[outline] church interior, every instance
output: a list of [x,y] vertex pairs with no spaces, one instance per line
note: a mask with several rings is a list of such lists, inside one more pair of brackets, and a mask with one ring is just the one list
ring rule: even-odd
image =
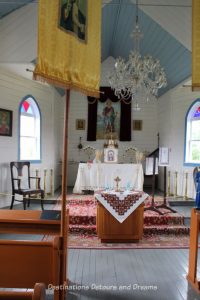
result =
[[[200,299],[200,264],[198,258],[198,242],[200,215],[198,211],[200,205],[200,92],[192,86],[194,53],[194,14],[196,6],[200,12],[200,3],[196,0],[93,0],[101,3],[100,94],[99,99],[73,88],[68,92],[63,87],[47,82],[34,80],[33,75],[38,59],[38,38],[39,0],[0,0],[0,299],[106,299],[191,300]],[[129,78],[121,76],[118,84],[113,70],[131,60],[131,53],[140,57],[132,56],[132,64],[135,64],[131,79],[133,86],[118,97],[116,85],[125,86]],[[82,16],[84,4],[91,1],[81,0],[75,1],[55,0],[60,3],[78,3]],[[152,68],[146,79],[146,67]],[[82,26],[78,32],[84,33]],[[139,74],[135,74],[139,65]],[[197,16],[197,25],[200,20]]]

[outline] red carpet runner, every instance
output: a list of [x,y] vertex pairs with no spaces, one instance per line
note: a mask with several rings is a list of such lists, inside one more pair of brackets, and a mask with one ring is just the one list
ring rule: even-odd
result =
[[[189,228],[184,225],[184,216],[177,213],[171,213],[167,210],[162,210],[165,214],[161,216],[154,212],[148,211],[144,212],[144,232],[143,239],[136,243],[101,243],[96,234],[96,202],[93,195],[72,195],[67,197],[67,205],[70,212],[69,227],[70,231],[68,244],[68,248],[77,249],[109,249],[107,250],[116,249],[148,249],[155,248],[159,249],[166,248],[172,249],[173,248],[189,248]],[[164,200],[160,197],[156,197],[155,203],[159,205]],[[145,206],[149,206],[152,202],[150,196],[145,202]],[[54,209],[60,209],[59,203]]]
[[[93,195],[72,195],[67,197],[67,205],[69,209],[70,218],[69,219],[69,228],[71,233],[92,234],[96,234],[96,203],[95,199]],[[160,216],[158,213],[151,211],[144,211],[144,235],[161,234],[189,234],[189,228],[184,225],[184,216],[178,213],[171,213],[169,210],[163,209],[160,210],[165,214]],[[149,196],[145,202],[145,206],[149,206],[151,203],[151,199]],[[159,204],[163,201],[161,197],[157,197],[155,203]]]

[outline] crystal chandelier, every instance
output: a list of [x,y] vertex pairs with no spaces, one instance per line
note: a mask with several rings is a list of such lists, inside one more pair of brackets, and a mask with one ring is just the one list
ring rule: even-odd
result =
[[138,17],[138,0],[136,2],[136,20],[135,27],[131,36],[133,37],[134,43],[134,50],[129,53],[129,59],[126,63],[123,58],[120,57],[116,59],[115,67],[112,73],[109,74],[108,79],[112,89],[114,90],[116,96],[120,99],[130,99],[133,103],[133,110],[141,110],[138,103],[140,98],[146,98],[147,102],[153,96],[154,98],[157,97],[159,89],[167,86],[167,82],[165,73],[163,68],[162,68],[158,59],[154,59],[151,55],[147,55],[142,58],[139,47],[140,45],[140,41],[143,36],[139,26]]

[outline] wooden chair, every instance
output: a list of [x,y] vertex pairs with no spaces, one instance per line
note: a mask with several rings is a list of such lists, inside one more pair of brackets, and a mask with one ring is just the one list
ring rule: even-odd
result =
[[[33,196],[37,195],[41,195],[41,206],[42,210],[44,209],[43,204],[44,194],[44,190],[41,189],[40,184],[40,178],[38,177],[34,177],[30,176],[30,162],[26,161],[27,162],[11,162],[10,165],[11,174],[12,192],[12,199],[10,209],[14,208],[13,207],[14,201],[20,201],[21,203],[21,200],[16,200],[15,198],[15,194],[18,194],[23,196],[23,200],[24,211],[26,208],[26,203],[28,200],[28,207],[30,204],[30,197]],[[36,188],[31,188],[31,179],[35,179],[36,181]],[[25,178],[26,186],[22,188],[22,180],[18,177],[22,177]],[[27,176],[23,176],[23,172],[25,172],[26,171]]]
[[42,283],[36,283],[33,290],[21,291],[17,290],[17,291],[10,290],[12,291],[4,290],[0,291],[0,299],[5,300],[45,300],[46,298],[46,288],[44,284]]

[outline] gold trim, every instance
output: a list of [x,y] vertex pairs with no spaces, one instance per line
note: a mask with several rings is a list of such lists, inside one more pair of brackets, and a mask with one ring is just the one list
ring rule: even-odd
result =
[[38,80],[42,82],[46,82],[60,87],[64,89],[72,89],[78,91],[87,95],[88,96],[95,97],[99,98],[99,90],[94,90],[89,88],[85,88],[78,85],[72,82],[68,82],[57,78],[55,78],[52,76],[36,72],[35,70],[33,73],[33,78],[34,80]]

